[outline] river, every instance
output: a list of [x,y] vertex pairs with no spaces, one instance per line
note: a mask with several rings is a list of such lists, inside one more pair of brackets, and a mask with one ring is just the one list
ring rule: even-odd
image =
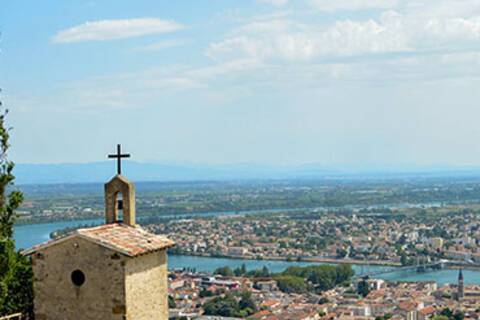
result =
[[[248,270],[261,268],[265,266],[274,272],[279,272],[290,266],[297,265],[310,265],[313,263],[303,262],[271,261],[263,260],[249,260],[218,258],[169,255],[169,265],[170,269],[185,268],[194,268],[198,271],[212,271],[219,267],[227,266],[234,268],[241,266],[244,262]],[[103,221],[99,219],[93,219],[91,220],[65,221],[42,224],[21,225],[15,226],[14,232],[17,248],[28,248],[48,240],[51,232],[64,228],[85,225],[99,224]],[[399,271],[386,274],[378,277],[387,280],[410,281],[416,281],[435,280],[440,285],[457,282],[458,271],[450,269],[441,269],[443,270],[430,271],[423,273],[418,273],[414,271]],[[465,284],[480,284],[480,271],[472,270],[464,270]],[[367,266],[353,265],[354,270],[359,273],[389,269],[392,267],[374,266]]]

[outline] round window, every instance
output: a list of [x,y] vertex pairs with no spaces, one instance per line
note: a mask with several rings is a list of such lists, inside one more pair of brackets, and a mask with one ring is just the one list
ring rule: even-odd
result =
[[72,281],[74,285],[78,286],[82,286],[84,284],[85,280],[85,275],[82,271],[78,270],[76,270],[72,272],[71,277],[71,281]]

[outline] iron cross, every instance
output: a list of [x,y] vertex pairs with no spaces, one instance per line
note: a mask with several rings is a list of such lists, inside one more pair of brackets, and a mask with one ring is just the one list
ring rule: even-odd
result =
[[121,145],[119,144],[117,144],[117,153],[108,155],[108,158],[116,158],[117,160],[117,174],[120,175],[121,175],[121,159],[124,158],[129,158],[130,156],[130,154],[122,154],[121,151]]

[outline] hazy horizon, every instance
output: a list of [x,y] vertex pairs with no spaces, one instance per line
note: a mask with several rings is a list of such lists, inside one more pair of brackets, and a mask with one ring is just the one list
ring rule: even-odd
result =
[[[282,168],[288,169],[293,168],[311,167],[318,168],[331,168],[359,170],[368,170],[381,172],[386,169],[389,170],[445,170],[470,169],[480,169],[480,164],[476,165],[466,165],[444,164],[440,163],[420,165],[419,164],[383,163],[358,164],[354,163],[338,163],[324,164],[312,162],[281,164],[261,162],[236,162],[214,163],[205,162],[185,161],[139,160],[122,160],[122,163],[133,163],[141,165],[153,165],[205,167],[253,167],[259,167]],[[102,164],[111,166],[112,170],[115,170],[116,165],[114,161],[100,159],[95,161],[87,161],[81,162],[69,161],[47,162],[16,162],[16,165],[50,166],[61,165],[70,165],[77,166]]]
[[[131,161],[124,161],[122,174],[132,181],[157,182],[174,182],[181,181],[186,182],[209,181],[241,181],[298,180],[351,179],[367,181],[373,179],[406,179],[447,178],[451,179],[460,178],[470,178],[475,179],[480,178],[480,166],[474,167],[375,167],[321,166],[312,164],[300,166],[284,166],[241,164],[215,165],[187,164],[157,163],[146,163]],[[107,161],[79,164],[26,164],[18,163],[14,171],[18,185],[32,184],[95,183],[103,183],[116,174],[115,164]]]

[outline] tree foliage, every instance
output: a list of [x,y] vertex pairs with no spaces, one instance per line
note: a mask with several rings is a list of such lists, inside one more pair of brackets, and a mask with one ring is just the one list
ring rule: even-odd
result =
[[309,287],[304,278],[296,276],[290,275],[281,275],[279,276],[275,276],[274,279],[276,280],[278,288],[283,292],[288,293],[304,293],[308,291]]
[[368,282],[364,279],[363,279],[358,283],[357,287],[357,291],[361,296],[366,297],[370,292],[370,288]]
[[0,239],[13,239],[13,226],[16,219],[15,211],[21,204],[23,200],[23,193],[17,190],[7,192],[8,188],[12,187],[15,177],[13,174],[14,165],[13,161],[8,160],[7,156],[7,152],[10,146],[9,141],[10,136],[9,131],[5,124],[5,119],[8,112],[6,112],[0,115]]
[[441,320],[445,319],[446,320],[463,320],[464,318],[464,314],[462,311],[458,310],[455,311],[455,312],[448,308],[444,308],[439,314],[434,317],[434,319]]
[[[307,285],[306,282],[311,283],[314,290],[319,292],[331,289],[338,285],[349,283],[354,273],[354,272],[350,265],[341,265],[337,266],[327,265],[313,266],[300,267],[296,266],[288,268],[278,276],[274,278],[279,282],[279,287],[282,291],[291,292],[305,292],[305,290],[310,290],[310,286]],[[301,279],[303,283],[301,286],[298,279]]]
[[170,295],[168,297],[168,307],[172,309],[176,308],[176,303],[174,298]]
[[257,308],[254,301],[252,300],[250,292],[242,292],[240,296],[236,296],[230,293],[228,293],[223,296],[216,297],[202,305],[206,315],[229,317],[237,317],[244,318],[254,313]]
[[7,112],[0,115],[0,316],[17,312],[21,312],[32,315],[33,305],[33,284],[32,286],[33,273],[29,259],[21,255],[15,248],[15,243],[13,237],[13,228],[16,218],[16,211],[23,201],[23,194],[17,190],[12,190],[15,177],[13,174],[14,163],[8,159],[7,154],[9,147],[10,130],[5,123]]
[[215,269],[213,273],[217,275],[228,276],[233,276],[234,274],[231,268],[227,266],[223,267],[220,267],[216,269]]
[[240,266],[242,267],[235,268],[233,272],[234,272],[234,275],[239,277],[240,276],[244,276],[247,272],[246,265],[244,263]]
[[249,271],[245,274],[249,277],[258,278],[266,278],[271,276],[270,270],[265,266],[264,265],[261,269],[257,269]]
[[336,266],[330,265],[315,265],[303,267],[297,266],[293,266],[280,273],[271,273],[269,269],[265,266],[259,269],[248,271],[244,265],[240,268],[233,270],[227,266],[215,269],[214,273],[226,276],[245,276],[253,278],[272,278],[276,281],[278,286],[281,291],[289,293],[304,293],[308,291],[316,292],[320,292],[331,289],[338,285],[346,285],[350,283],[354,273],[351,265],[345,264]]

